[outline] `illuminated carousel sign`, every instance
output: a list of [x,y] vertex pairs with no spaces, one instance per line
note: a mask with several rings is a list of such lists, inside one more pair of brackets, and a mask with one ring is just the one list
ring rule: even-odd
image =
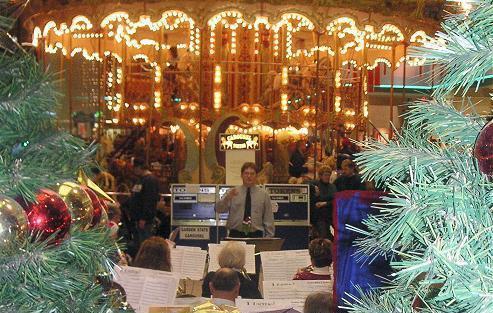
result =
[[259,134],[220,134],[219,142],[221,151],[230,150],[260,150],[260,138]]

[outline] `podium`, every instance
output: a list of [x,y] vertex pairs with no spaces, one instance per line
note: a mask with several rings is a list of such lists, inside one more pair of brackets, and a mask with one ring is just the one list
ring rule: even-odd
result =
[[223,239],[226,241],[242,241],[247,243],[248,244],[254,244],[255,246],[255,253],[257,253],[267,251],[280,251],[285,240],[286,239],[280,238],[241,238],[227,237]]

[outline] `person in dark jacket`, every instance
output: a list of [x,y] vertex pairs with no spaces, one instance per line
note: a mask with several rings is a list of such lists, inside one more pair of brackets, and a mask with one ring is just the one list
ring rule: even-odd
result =
[[349,159],[347,159],[342,162],[342,176],[336,179],[334,183],[336,185],[337,191],[352,190],[365,190],[365,186],[361,179],[361,176],[357,174],[355,165],[353,161]]
[[[218,263],[221,268],[230,268],[237,272],[240,282],[240,289],[239,294],[242,298],[249,299],[263,299],[257,286],[247,274],[244,268],[246,261],[246,254],[245,249],[239,242],[228,242],[221,250],[218,256]],[[210,298],[211,292],[209,283],[214,276],[214,272],[209,272],[205,277],[202,286],[202,297]]]
[[303,149],[305,148],[304,143],[302,140],[300,140],[296,142],[296,147],[292,154],[291,155],[289,165],[289,172],[290,176],[295,177],[300,177],[304,174],[308,173],[308,168],[303,165],[306,163],[306,160]]
[[159,199],[159,182],[156,176],[154,176],[147,166],[144,164],[143,160],[135,159],[134,162],[134,172],[139,178],[138,182],[133,187],[130,201],[131,215],[132,221],[135,223],[136,231],[135,241],[138,247],[141,243],[152,235],[152,228],[155,216],[156,216],[156,206]]
[[332,201],[337,190],[335,185],[330,183],[330,180],[332,172],[332,167],[324,166],[319,169],[319,175],[320,179],[317,183],[318,191],[314,208],[313,207],[316,223],[315,225],[321,238],[326,238],[333,239],[332,233],[330,231],[330,227],[332,224]]

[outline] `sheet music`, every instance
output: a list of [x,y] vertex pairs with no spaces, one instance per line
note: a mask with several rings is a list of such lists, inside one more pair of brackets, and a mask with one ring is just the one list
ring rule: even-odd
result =
[[114,281],[120,284],[125,290],[127,297],[127,302],[134,308],[138,308],[142,294],[146,278],[142,273],[142,271],[140,268],[124,266],[122,267],[117,266],[115,269]]
[[171,249],[171,254],[172,272],[177,273],[180,277],[184,279],[188,278],[196,280],[199,280],[203,278],[207,255],[207,251],[195,248],[188,248],[178,247],[175,249]]
[[263,293],[264,299],[304,299],[311,293],[324,291],[325,292],[332,292],[332,287],[333,281],[329,280],[293,280],[289,281],[263,281]]
[[148,312],[150,306],[169,305],[174,303],[176,296],[176,292],[178,284],[178,280],[169,281],[166,284],[166,280],[163,281],[162,277],[147,277],[144,286],[140,302],[140,308],[142,312]]
[[235,301],[236,306],[241,313],[251,313],[268,311],[289,309],[292,308],[300,312],[303,312],[304,303],[305,299],[247,299],[237,298]]
[[[224,245],[231,241],[223,241],[219,244],[209,244],[209,266],[208,271],[217,271],[220,267],[218,261],[218,257],[219,253]],[[241,240],[237,242],[244,245],[246,254],[245,258],[246,258],[245,268],[248,274],[249,273],[255,274],[255,245],[247,244]]]
[[311,264],[309,253],[307,249],[303,250],[272,251],[260,252],[264,280],[270,281],[283,280],[292,280],[292,279],[299,269],[307,266]]
[[127,295],[127,300],[137,313],[144,313],[148,311],[148,307],[155,304],[162,305],[166,305],[173,304],[176,297],[176,293],[179,279],[175,274],[168,272],[132,267],[125,266],[115,268],[114,280],[123,287]]

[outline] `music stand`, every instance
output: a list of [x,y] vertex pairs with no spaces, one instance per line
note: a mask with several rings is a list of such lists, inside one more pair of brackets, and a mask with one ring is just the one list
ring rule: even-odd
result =
[[248,244],[254,244],[255,246],[255,253],[257,253],[265,251],[280,251],[284,242],[284,238],[241,238],[227,237],[223,239],[226,241],[242,241],[247,243]]

